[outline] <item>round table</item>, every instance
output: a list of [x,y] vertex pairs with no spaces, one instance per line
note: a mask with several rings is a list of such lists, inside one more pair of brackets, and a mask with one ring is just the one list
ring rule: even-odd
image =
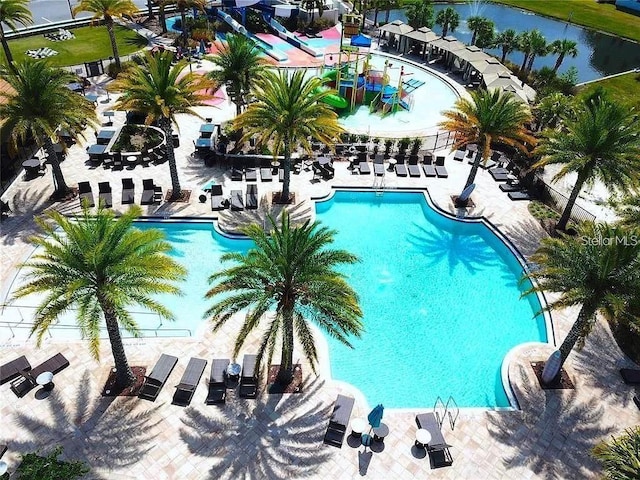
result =
[[390,172],[394,170],[394,166],[397,164],[397,160],[394,158],[390,158],[388,161],[389,164],[388,171],[390,171]]
[[389,430],[388,426],[384,423],[380,423],[379,427],[373,429],[374,439],[374,440],[379,441],[384,441],[384,438],[389,434]]
[[34,157],[26,160],[22,162],[22,167],[24,168],[26,177],[29,178],[34,177],[38,175],[41,167],[40,159]]
[[272,171],[273,174],[278,174],[278,169],[280,165],[280,162],[276,160],[272,160],[274,161],[271,161]]
[[242,368],[240,364],[236,363],[232,363],[228,365],[227,370],[227,375],[229,380],[232,381],[238,381],[240,376],[241,370]]
[[52,372],[46,372],[39,374],[36,378],[36,383],[44,388],[44,390],[49,391],[54,388],[53,378],[54,376]]
[[416,433],[416,437],[415,444],[420,447],[425,448],[427,447],[432,438],[430,433],[428,430],[424,429],[419,429]]
[[352,434],[353,435],[357,437],[363,436],[362,435],[368,424],[367,420],[363,418],[356,418],[351,422]]
[[130,155],[126,157],[126,162],[130,164],[136,164],[138,160],[138,157],[135,155]]

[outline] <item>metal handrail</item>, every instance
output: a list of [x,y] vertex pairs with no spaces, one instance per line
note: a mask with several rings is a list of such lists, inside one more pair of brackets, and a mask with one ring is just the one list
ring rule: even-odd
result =
[[[451,429],[454,430],[455,424],[460,412],[459,408],[457,404],[452,396],[450,396],[447,401],[447,402],[445,406],[445,412],[448,412],[448,416]],[[455,418],[454,416],[449,408],[450,403],[451,405],[452,403],[452,407],[455,408]]]

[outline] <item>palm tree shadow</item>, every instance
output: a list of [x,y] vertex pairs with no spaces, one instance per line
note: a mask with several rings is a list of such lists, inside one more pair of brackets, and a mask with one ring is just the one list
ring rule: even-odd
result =
[[135,35],[135,37],[131,38],[132,37],[128,37],[124,39],[124,44],[138,47],[140,49],[145,48],[149,45],[148,39],[140,35]]
[[[17,413],[16,423],[24,430],[31,433],[34,439],[23,441],[11,441],[12,448],[22,454],[33,451],[38,448],[61,445],[68,456],[88,463],[92,468],[109,469],[133,465],[150,450],[154,447],[154,427],[160,422],[151,418],[159,418],[156,413],[158,406],[148,409],[141,409],[142,403],[136,398],[93,397],[91,385],[91,375],[86,369],[76,391],[73,405],[67,405],[56,388],[43,402],[42,407],[48,409],[48,415],[42,415],[35,411],[31,413]],[[95,471],[90,478],[101,478]]]
[[312,209],[309,203],[304,201],[293,205],[274,204],[268,197],[269,193],[265,194],[260,194],[260,200],[258,209],[252,210],[235,211],[227,210],[220,213],[220,225],[223,230],[233,232],[239,232],[245,226],[253,224],[259,225],[268,230],[272,228],[267,216],[271,216],[276,222],[276,224],[280,224],[283,211],[286,209],[293,224],[301,224],[310,219],[312,213]]
[[[184,425],[179,434],[192,454],[210,458],[213,462],[207,478],[216,479],[261,478],[301,478],[312,474],[331,456],[328,448],[320,448],[327,423],[329,408],[316,400],[324,382],[316,380],[306,383],[303,394],[279,395],[262,395],[256,400],[235,399],[233,394],[228,396],[227,403],[218,410],[212,415],[203,413],[193,408],[188,408],[182,421]],[[213,450],[210,445],[218,445]]]
[[[577,390],[540,390],[538,385],[528,384],[521,393],[523,410],[512,412],[487,412],[488,428],[490,435],[505,446],[505,450],[513,453],[503,455],[502,461],[508,469],[524,467],[533,471],[540,477],[549,479],[566,478],[587,478],[599,468],[596,461],[589,456],[590,449],[615,429],[603,425],[604,409],[597,397],[591,396],[587,401],[582,401],[577,398]],[[519,375],[526,375],[521,365]]]

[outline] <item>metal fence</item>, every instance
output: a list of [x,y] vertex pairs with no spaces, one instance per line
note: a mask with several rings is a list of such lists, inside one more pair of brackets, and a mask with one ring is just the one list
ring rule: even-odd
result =
[[[568,197],[563,194],[546,183],[541,178],[537,177],[538,182],[541,187],[541,200],[559,212],[563,212],[567,205],[568,201]],[[596,220],[596,216],[577,204],[574,204],[570,214],[570,219],[576,223],[587,222],[593,222]]]

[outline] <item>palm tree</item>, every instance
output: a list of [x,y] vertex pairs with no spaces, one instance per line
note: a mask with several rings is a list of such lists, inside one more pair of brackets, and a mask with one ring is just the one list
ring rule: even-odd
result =
[[538,131],[548,128],[554,129],[561,125],[564,116],[568,116],[573,109],[573,98],[565,95],[559,92],[554,92],[541,98],[534,108],[534,115],[537,121]]
[[182,30],[183,46],[185,49],[188,45],[187,41],[188,39],[188,35],[186,21],[186,11],[194,9],[200,11],[204,11],[206,4],[206,0],[176,0],[171,3],[175,3],[177,8],[180,13]]
[[640,225],[640,193],[636,192],[626,196],[621,201],[613,203],[619,218],[619,224],[629,227],[635,227]]
[[524,56],[522,65],[520,67],[520,72],[526,73],[525,68],[532,50],[531,37],[532,31],[524,31],[518,35],[517,40],[518,45],[517,49],[522,52]]
[[127,309],[137,304],[167,319],[173,319],[172,314],[153,297],[158,294],[180,294],[174,283],[184,278],[185,270],[166,254],[173,248],[165,240],[162,232],[152,229],[142,231],[133,227],[133,223],[142,211],[135,205],[116,219],[113,212],[100,205],[95,215],[91,214],[86,204],[82,215],[76,219],[69,218],[56,211],[48,211],[45,218],[35,218],[44,235],[31,237],[31,243],[41,248],[23,266],[28,268],[27,282],[15,291],[15,298],[21,298],[31,294],[46,294],[36,311],[32,331],[39,345],[47,331],[61,314],[71,309],[77,309],[77,322],[84,338],[88,339],[91,353],[98,360],[101,323],[105,322],[117,373],[117,384],[122,387],[130,385],[135,378],[128,364],[119,328],[123,328],[134,336],[139,335],[139,328]]
[[591,455],[601,462],[603,467],[604,473],[603,480],[636,480],[640,475],[640,427],[636,426],[625,430],[624,434],[616,438],[612,436],[610,441],[600,443],[593,448]]
[[526,70],[527,74],[531,71],[534,61],[537,56],[546,56],[549,50],[545,37],[536,29],[533,29],[529,34],[529,42],[530,52],[528,60],[528,64]]
[[321,16],[324,9],[325,9],[324,0],[301,0],[301,7],[308,11],[312,12],[311,13],[309,25],[312,25],[314,21],[315,11],[317,9],[319,13],[319,16]]
[[15,149],[32,139],[45,150],[52,168],[54,180],[54,198],[63,198],[71,191],[66,183],[53,145],[59,142],[58,131],[64,128],[75,141],[84,139],[83,132],[87,124],[94,128],[98,122],[94,105],[83,96],[68,90],[67,85],[76,78],[73,74],[51,66],[45,61],[36,61],[28,59],[15,65],[15,72],[6,72],[0,76],[11,86],[11,90],[1,91],[0,96],[5,101],[0,103],[0,118],[7,119],[3,127],[9,133],[10,145]]
[[435,24],[442,26],[442,37],[446,37],[449,32],[449,29],[452,33],[458,27],[460,19],[459,15],[456,10],[451,7],[447,7],[446,9],[439,11],[436,17]]
[[334,143],[344,130],[338,122],[338,116],[323,100],[336,91],[322,88],[324,81],[316,77],[305,79],[305,71],[298,70],[290,75],[283,71],[276,73],[269,71],[256,80],[253,95],[256,100],[239,116],[234,121],[235,127],[245,130],[244,140],[256,135],[258,145],[270,145],[274,156],[283,155],[284,180],[280,200],[285,203],[289,201],[291,160],[292,148],[299,146],[307,152],[311,152],[310,138],[328,144]]
[[205,294],[208,299],[224,294],[205,314],[212,319],[214,332],[219,330],[235,313],[249,309],[235,343],[234,356],[238,354],[247,337],[260,323],[269,312],[275,310],[273,320],[268,321],[257,355],[261,361],[265,353],[270,364],[278,339],[282,344],[280,367],[277,382],[286,385],[292,379],[294,339],[296,335],[314,371],[317,354],[313,334],[307,322],[311,321],[344,344],[350,346],[348,335],[359,337],[362,329],[362,314],[356,293],[347,282],[345,276],[336,269],[339,265],[356,263],[358,258],[346,251],[330,249],[335,231],[308,221],[297,227],[292,226],[289,215],[284,210],[280,228],[270,216],[272,229],[269,233],[256,224],[245,227],[244,233],[254,241],[256,247],[243,254],[234,252],[223,255],[222,261],[232,261],[234,265],[210,276],[209,281],[216,284]]
[[556,228],[565,231],[573,207],[583,186],[599,179],[611,189],[618,189],[626,193],[640,182],[640,125],[632,111],[604,97],[594,97],[584,101],[576,113],[563,117],[564,128],[560,131],[554,130],[545,131],[537,152],[542,158],[532,167],[536,168],[550,164],[561,164],[563,168],[554,176],[554,182],[570,173],[577,173],[577,178],[566,205]]
[[625,238],[630,238],[630,231],[620,227],[603,224],[586,223],[580,226],[578,235],[543,239],[541,246],[532,257],[532,261],[539,267],[526,276],[533,281],[533,287],[524,294],[547,291],[560,293],[558,299],[548,304],[544,309],[552,310],[565,308],[576,305],[581,305],[578,316],[559,349],[560,357],[558,371],[550,374],[558,374],[561,368],[574,346],[582,347],[596,320],[596,316],[599,312],[609,320],[613,320],[623,318],[626,307],[640,295],[640,242],[624,241]]
[[17,28],[17,24],[27,26],[33,23],[32,15],[28,7],[29,0],[2,0],[0,3],[0,38],[7,62],[8,66],[13,69],[13,59],[6,37],[5,39],[4,25],[8,26],[14,32]]
[[203,105],[212,95],[204,93],[214,87],[213,82],[205,77],[192,72],[180,77],[181,72],[188,65],[185,60],[179,62],[172,67],[173,54],[167,51],[157,55],[152,55],[147,52],[141,65],[135,65],[123,72],[111,85],[111,90],[123,92],[114,108],[118,110],[134,111],[146,114],[146,124],[157,122],[164,133],[166,153],[172,181],[172,199],[179,199],[181,191],[172,139],[173,127],[177,114],[184,113],[200,117],[192,108]]
[[255,82],[265,69],[266,62],[262,57],[260,52],[253,41],[242,35],[227,34],[225,47],[214,56],[207,58],[219,68],[209,72],[208,77],[217,84],[230,84],[232,93],[231,97],[236,105],[236,114],[240,115],[243,106],[248,103],[247,98]]
[[556,62],[553,69],[554,73],[556,73],[560,67],[564,59],[567,55],[573,58],[577,57],[578,51],[577,46],[577,42],[566,39],[561,40],[557,40],[551,43],[549,47],[549,52],[558,55]]
[[137,13],[138,7],[134,4],[132,0],[80,0],[78,4],[73,8],[73,15],[85,11],[93,13],[93,19],[98,19],[103,18],[108,32],[115,62],[117,69],[120,70],[121,65],[114,29],[114,19],[120,19],[126,16],[132,16]]
[[497,35],[495,39],[494,44],[502,49],[501,63],[504,63],[507,55],[518,48],[518,36],[516,31],[512,29],[508,29],[503,32]]
[[166,18],[165,11],[166,7],[173,4],[173,0],[152,0],[154,4],[158,7],[158,13],[160,25],[163,33],[168,33],[166,22]]
[[471,92],[471,99],[461,98],[456,101],[454,110],[449,110],[442,113],[445,118],[439,125],[447,131],[454,132],[456,140],[451,149],[456,149],[474,143],[478,145],[477,153],[465,185],[465,189],[473,183],[481,161],[486,161],[489,157],[493,142],[514,147],[527,154],[527,145],[531,146],[535,145],[536,140],[523,125],[531,121],[531,114],[527,106],[513,96],[498,89],[492,91],[480,90]]
[[430,0],[423,0],[417,3],[413,3],[408,6],[406,11],[406,15],[409,25],[416,29],[423,27],[427,27],[429,28],[433,27],[433,17],[434,11]]
[[486,32],[489,31],[493,32],[493,28],[494,26],[493,22],[485,17],[479,16],[472,16],[467,19],[467,25],[472,33],[471,45],[475,45],[479,35],[487,35]]

